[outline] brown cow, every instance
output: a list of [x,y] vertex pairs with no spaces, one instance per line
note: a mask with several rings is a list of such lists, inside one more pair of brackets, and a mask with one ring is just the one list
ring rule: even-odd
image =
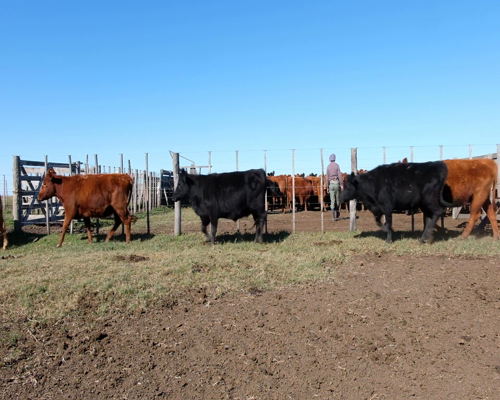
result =
[[321,176],[309,176],[308,179],[312,180],[312,184],[313,196],[317,196],[320,207],[321,209],[321,203],[323,200],[323,211],[326,211],[326,204],[325,200],[327,196],[326,177],[325,175],[323,178],[323,191],[321,191]]
[[272,211],[280,205],[284,213],[285,212],[286,202],[286,176],[282,175],[276,176],[269,176],[266,178],[279,187],[268,187],[269,206]]
[[[313,194],[313,182],[309,178],[305,178],[297,176],[295,176],[295,196],[298,197],[300,205],[304,206],[304,210],[307,211],[307,203],[309,199]],[[292,209],[293,199],[293,182],[292,177],[287,177],[287,188],[286,186],[287,194],[287,199],[290,211]]]
[[130,243],[130,225],[138,218],[130,215],[127,207],[133,184],[133,180],[128,174],[103,174],[66,176],[56,175],[52,168],[47,172],[38,196],[39,202],[55,196],[61,200],[65,210],[65,216],[61,234],[57,248],[62,245],[66,231],[72,219],[77,218],[83,218],[87,231],[89,244],[92,240],[90,221],[90,217],[106,217],[114,214],[115,222],[113,228],[107,234],[106,241],[110,240],[121,222],[125,224],[126,242]]
[[496,203],[490,201],[490,195],[495,189],[497,181],[498,169],[496,162],[491,159],[450,159],[444,161],[448,169],[448,174],[443,193],[443,197],[445,201],[453,204],[453,206],[463,206],[470,201],[470,217],[462,236],[464,238],[468,237],[480,215],[481,207],[485,210],[492,226],[493,238],[498,240],[499,236],[498,227],[496,216]]
[[6,228],[4,219],[3,218],[3,209],[1,197],[0,198],[0,237],[3,237],[3,250],[6,250],[8,244]]

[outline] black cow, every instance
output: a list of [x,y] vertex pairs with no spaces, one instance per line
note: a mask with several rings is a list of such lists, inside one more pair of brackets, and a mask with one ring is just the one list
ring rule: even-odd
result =
[[[254,169],[246,171],[204,175],[193,175],[180,172],[178,184],[173,196],[174,201],[184,200],[189,202],[195,212],[201,219],[201,230],[205,234],[207,242],[214,243],[219,218],[226,218],[234,220],[250,215],[254,218],[256,229],[255,242],[263,243],[262,233],[267,214],[265,210],[265,195],[267,179],[263,169]],[[211,223],[211,237],[207,232],[207,225]]]
[[[354,175],[354,173],[347,177],[340,199],[340,203],[357,198],[374,214],[377,225],[381,227],[383,231],[387,233],[387,242],[392,243],[392,212],[418,208],[422,210],[427,221],[420,242],[433,242],[433,229],[438,218],[444,211],[443,189],[447,176],[447,168],[443,161],[415,163],[397,163],[379,166],[372,170],[360,175]],[[387,224],[382,225],[380,220],[383,214]]]

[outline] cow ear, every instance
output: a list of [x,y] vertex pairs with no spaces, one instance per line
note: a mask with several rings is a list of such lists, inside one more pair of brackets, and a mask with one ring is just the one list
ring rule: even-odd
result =
[[54,169],[52,168],[50,168],[47,172],[47,177],[48,175],[51,179],[55,173]]

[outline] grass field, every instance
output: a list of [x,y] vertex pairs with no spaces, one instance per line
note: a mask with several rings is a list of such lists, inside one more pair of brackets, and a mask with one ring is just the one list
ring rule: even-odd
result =
[[[388,246],[378,237],[356,238],[354,233],[298,233],[290,235],[284,231],[268,235],[266,244],[260,245],[252,242],[253,235],[232,236],[225,242],[212,246],[204,244],[202,233],[185,234],[179,237],[163,234],[133,236],[130,245],[125,244],[120,235],[110,243],[103,242],[104,234],[98,235],[89,246],[85,234],[67,235],[62,249],[55,248],[60,234],[38,235],[25,233],[9,235],[10,246],[0,260],[0,300],[4,317],[58,318],[69,313],[78,313],[80,301],[90,296],[98,303],[97,313],[111,312],[115,309],[146,307],[187,290],[202,288],[215,298],[229,291],[244,290],[264,290],[288,285],[334,280],[336,265],[347,262],[355,255],[381,252],[399,255],[500,256],[500,245],[489,237],[440,241],[432,245],[420,245],[416,239],[402,239]],[[151,224],[158,227],[173,220],[173,210],[162,208],[151,213]],[[187,224],[200,224],[191,209],[184,209],[183,222]],[[146,225],[144,214],[138,214],[139,219],[132,231]],[[12,225],[11,215],[7,211],[6,216],[8,227]]]

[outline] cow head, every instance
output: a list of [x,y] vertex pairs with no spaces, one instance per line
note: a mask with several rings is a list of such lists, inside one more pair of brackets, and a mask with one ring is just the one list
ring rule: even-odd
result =
[[359,183],[358,179],[360,178],[353,173],[351,173],[351,174],[347,176],[344,182],[344,187],[340,195],[339,202],[343,203],[347,201],[352,200],[358,197],[357,194]]
[[55,172],[53,168],[50,168],[47,172],[42,183],[42,185],[38,195],[38,201],[43,201],[48,199],[56,195],[56,185],[62,182],[61,178],[55,175]]
[[180,171],[177,186],[173,194],[173,201],[175,202],[188,199],[191,188],[194,182],[187,173]]

